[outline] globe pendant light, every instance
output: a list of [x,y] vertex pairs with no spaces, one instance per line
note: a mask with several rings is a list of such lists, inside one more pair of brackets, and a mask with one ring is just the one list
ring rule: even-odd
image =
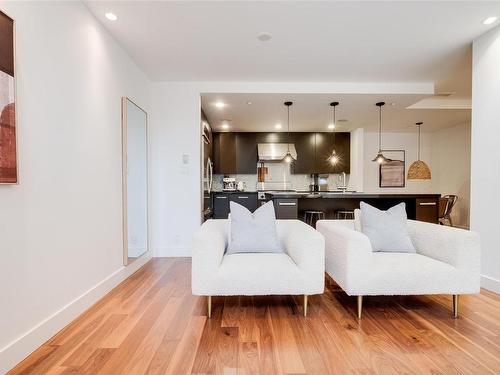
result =
[[336,117],[336,106],[339,105],[339,102],[333,102],[329,105],[333,107],[333,126],[332,131],[333,145],[333,149],[331,154],[328,159],[331,164],[335,166],[340,160],[339,156],[336,154],[335,145],[335,137]]
[[283,159],[284,162],[289,163],[293,163],[294,159],[290,151],[289,145],[290,137],[290,106],[294,103],[290,101],[286,101],[288,102],[284,102],[284,105],[287,106],[287,127],[288,131],[287,138],[287,152]]
[[382,108],[385,104],[385,102],[379,102],[375,105],[379,107],[379,150],[376,156],[372,161],[377,162],[380,164],[384,164],[388,162],[389,160],[383,155],[382,150],[381,142],[382,138]]
[[409,168],[407,178],[409,180],[431,180],[431,173],[430,169],[426,163],[420,160],[420,143],[421,135],[420,133],[422,122],[415,123],[418,127],[418,160],[412,163]]

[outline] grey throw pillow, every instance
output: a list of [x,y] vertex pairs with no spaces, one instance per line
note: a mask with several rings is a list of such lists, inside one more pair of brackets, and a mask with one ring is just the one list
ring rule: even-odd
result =
[[253,214],[246,208],[241,205],[231,201],[230,204],[230,226],[228,246],[226,250],[226,254],[243,253],[282,253],[284,250],[280,243],[277,232],[275,214],[273,202],[270,201],[258,208]]
[[405,203],[401,203],[385,211],[380,210],[363,202],[360,203],[361,219],[361,231],[369,238],[374,252],[392,252],[415,253],[416,251],[413,245],[407,229],[407,217],[405,207]]

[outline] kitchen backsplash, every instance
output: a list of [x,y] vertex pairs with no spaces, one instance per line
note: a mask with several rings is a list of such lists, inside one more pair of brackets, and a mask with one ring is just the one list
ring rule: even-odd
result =
[[[307,174],[292,174],[290,171],[290,165],[285,163],[266,163],[265,165],[268,169],[268,174],[266,175],[265,186],[265,190],[287,190],[308,191],[311,180],[311,176]],[[237,174],[235,175],[228,175],[228,177],[234,177],[238,181],[244,182],[246,187],[246,191],[257,191],[257,174]],[[341,184],[341,175],[337,174],[328,175],[327,182],[329,190],[336,190],[337,186]],[[225,175],[213,175],[213,191],[222,191],[222,179]],[[347,182],[349,181],[349,175],[346,176]]]

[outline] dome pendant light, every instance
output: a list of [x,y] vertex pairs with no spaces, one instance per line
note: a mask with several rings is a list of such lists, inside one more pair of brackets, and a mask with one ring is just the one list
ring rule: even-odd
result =
[[385,104],[385,102],[379,102],[375,105],[379,107],[379,150],[376,156],[372,161],[376,162],[380,164],[384,164],[388,162],[389,160],[383,155],[382,150],[381,142],[382,138],[382,108]]
[[415,124],[418,126],[418,160],[412,163],[409,168],[407,178],[409,180],[431,180],[431,173],[430,169],[426,163],[420,160],[420,142],[421,136],[420,132],[423,122],[419,122]]
[[333,108],[333,126],[332,131],[333,145],[333,149],[331,154],[328,159],[331,164],[331,165],[335,166],[340,160],[339,156],[336,154],[335,145],[335,137],[336,117],[336,106],[339,105],[339,102],[331,102],[330,104]]
[[287,106],[287,126],[288,130],[287,139],[287,152],[283,159],[283,161],[290,164],[294,161],[294,159],[290,151],[289,145],[290,137],[290,106],[294,103],[290,101],[286,101],[288,102],[284,102],[284,105]]

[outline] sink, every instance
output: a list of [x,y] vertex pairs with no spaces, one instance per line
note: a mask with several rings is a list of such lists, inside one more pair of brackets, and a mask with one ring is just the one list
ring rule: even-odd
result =
[[351,194],[355,192],[351,191],[344,191],[338,190],[340,191],[336,191],[324,192],[320,194],[325,197],[334,196],[342,195],[347,194]]
[[322,193],[316,192],[312,193],[306,193],[305,192],[304,197],[309,198],[320,198],[322,197]]

